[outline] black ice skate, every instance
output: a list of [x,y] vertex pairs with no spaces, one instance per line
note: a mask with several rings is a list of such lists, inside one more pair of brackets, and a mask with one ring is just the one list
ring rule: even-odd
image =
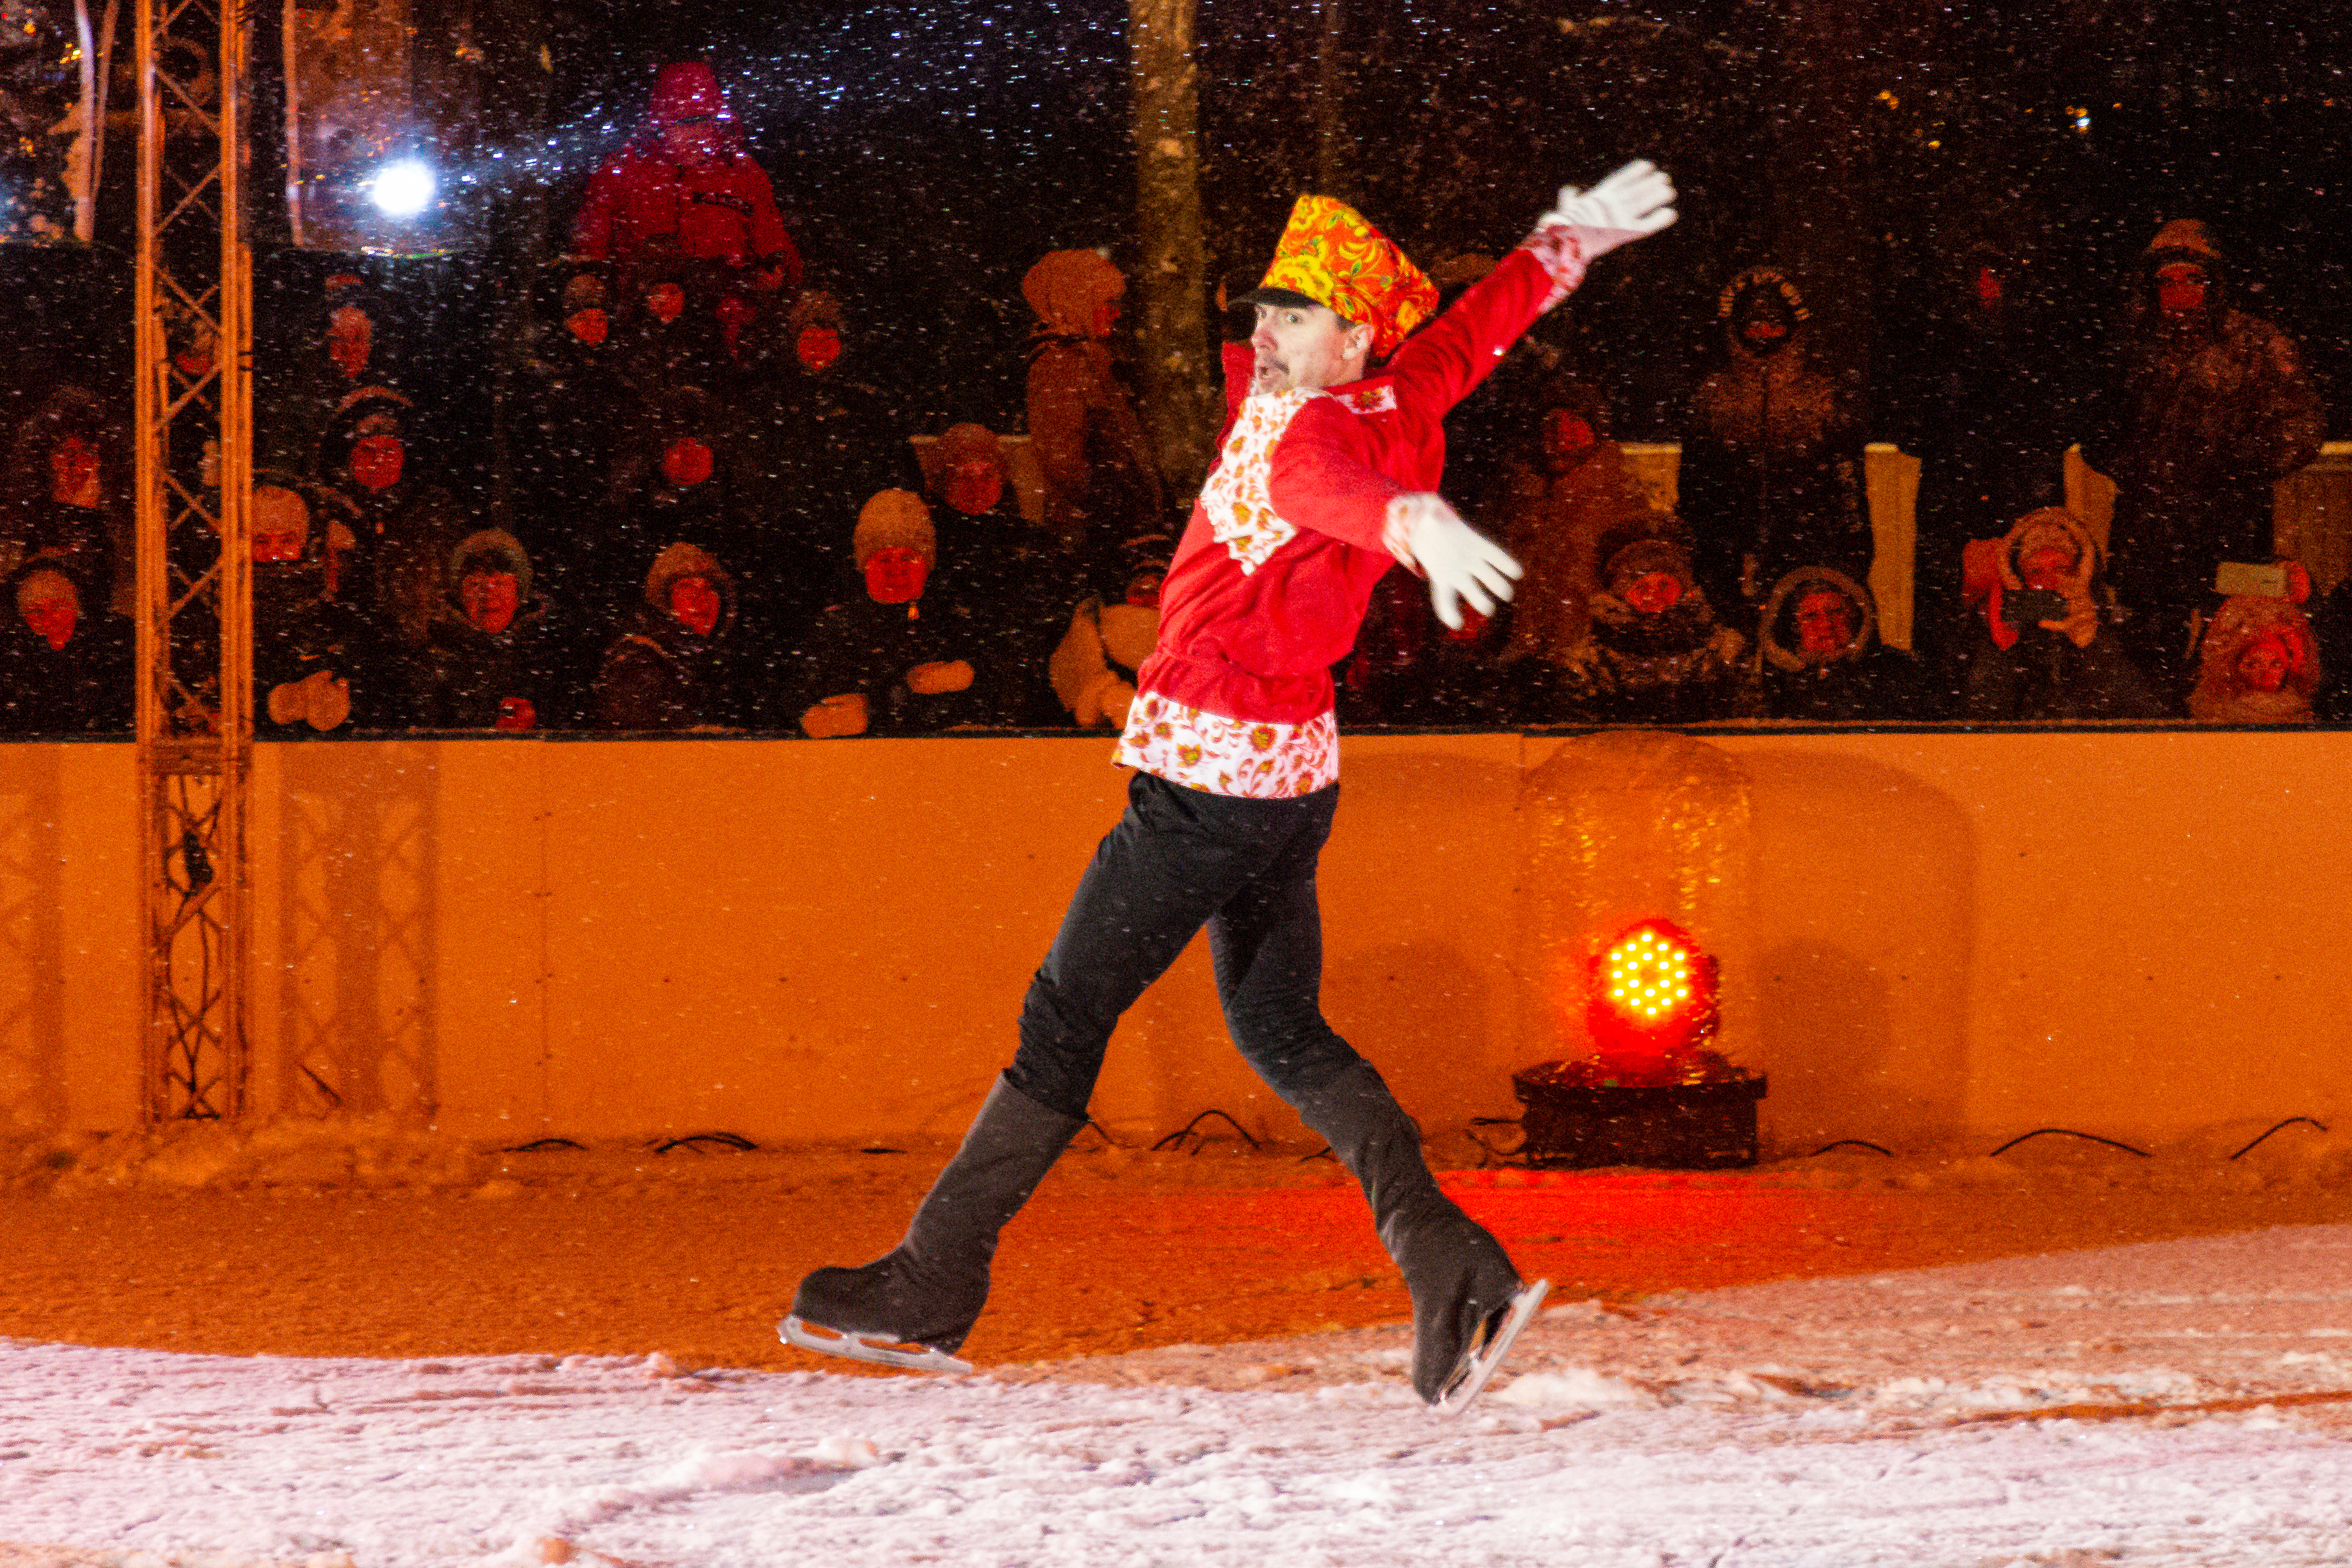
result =
[[905,1237],[892,1253],[862,1267],[817,1269],[803,1281],[778,1333],[785,1343],[819,1353],[911,1370],[969,1373],[972,1366],[954,1356],[988,1300],[991,1265],[1000,1229],[1020,1208],[1085,1120],[1061,1114],[1028,1098],[999,1078],[959,1150],[918,1208]]
[[1414,1314],[1413,1385],[1423,1400],[1444,1410],[1458,1410],[1485,1385],[1549,1286],[1542,1282],[1525,1287],[1501,1244],[1440,1190],[1423,1156],[1418,1131],[1370,1063],[1359,1060],[1321,1088],[1293,1102],[1311,1128],[1328,1139],[1341,1162],[1358,1179],[1370,1205],[1379,1235],[1412,1292]]
[[1548,1294],[1549,1281],[1540,1278],[1518,1291],[1507,1308],[1488,1315],[1472,1343],[1465,1347],[1433,1404],[1440,1412],[1457,1413],[1475,1397],[1506,1357],[1517,1337]]

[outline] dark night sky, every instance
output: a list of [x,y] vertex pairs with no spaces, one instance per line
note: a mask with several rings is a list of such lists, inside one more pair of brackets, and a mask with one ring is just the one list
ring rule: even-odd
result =
[[[427,329],[456,348],[490,319],[484,293],[518,263],[546,256],[533,232],[559,234],[593,164],[635,125],[655,66],[698,52],[717,68],[820,281],[852,302],[869,372],[902,388],[924,423],[970,416],[1003,425],[1016,413],[1027,315],[1017,296],[1020,273],[1047,248],[1099,244],[1130,260],[1133,216],[1122,0],[939,0],[927,4],[751,4],[747,0],[554,0],[544,218],[521,206],[507,214],[508,255],[467,261],[370,265],[402,278]],[[2242,259],[2254,306],[2297,335],[2339,410],[2352,392],[2352,99],[2336,50],[2297,5],[2044,0],[1948,9],[1925,0],[1874,0],[1885,28],[1860,30],[1853,73],[1872,90],[1853,201],[1878,230],[1869,277],[1821,282],[1865,291],[1885,333],[1913,307],[1958,235],[2002,209],[2040,237],[2046,285],[2081,343],[2094,342],[2119,274],[2164,217],[2206,216]],[[1708,351],[1707,308],[1724,277],[1770,254],[1782,205],[1769,172],[1774,107],[1801,98],[1782,5],[1704,0],[1658,6],[1519,0],[1346,0],[1344,189],[1423,261],[1511,245],[1559,182],[1591,179],[1631,154],[1656,156],[1685,189],[1684,224],[1592,285],[1552,330],[1612,372],[1622,435],[1671,435],[1675,402]],[[1200,0],[1203,162],[1211,273],[1263,258],[1291,198],[1312,181],[1315,4]],[[0,323],[61,352],[118,363],[108,330],[58,337],[58,321],[110,320],[121,256],[0,258],[26,319]],[[284,329],[332,259],[264,255],[262,336]]]

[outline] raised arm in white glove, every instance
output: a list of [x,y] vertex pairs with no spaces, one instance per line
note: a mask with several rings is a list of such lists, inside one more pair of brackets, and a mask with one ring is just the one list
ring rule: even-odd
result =
[[1492,614],[1501,602],[1513,597],[1515,580],[1523,575],[1523,569],[1513,557],[1466,524],[1442,497],[1430,492],[1407,492],[1389,501],[1382,541],[1391,553],[1427,580],[1435,613],[1447,627],[1459,630],[1464,624],[1463,603],[1482,614]]
[[1580,283],[1586,266],[1609,251],[1666,227],[1676,220],[1675,188],[1666,173],[1643,159],[1622,166],[1589,191],[1562,186],[1556,207],[1540,217],[1524,246],[1537,256],[1553,279],[1556,293],[1545,305],[1548,309]]

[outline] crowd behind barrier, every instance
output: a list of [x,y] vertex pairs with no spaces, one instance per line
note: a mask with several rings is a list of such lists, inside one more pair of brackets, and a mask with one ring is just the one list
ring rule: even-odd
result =
[[[566,256],[549,264],[527,358],[506,406],[508,485],[467,484],[465,417],[394,298],[357,270],[326,277],[290,344],[260,357],[251,525],[256,733],[265,738],[420,730],[789,733],[814,738],[1121,726],[1156,631],[1159,586],[1192,507],[1164,482],[1114,346],[1125,278],[1096,251],[1046,253],[1021,284],[1032,316],[1024,430],[916,429],[862,356],[858,324],[839,293],[811,278],[706,66],[667,68],[638,135],[593,177]],[[1337,679],[1348,727],[2157,720],[2280,724],[2352,718],[2352,578],[2273,517],[2273,491],[2321,455],[2326,415],[2292,341],[2253,313],[2217,236],[2185,219],[2153,236],[2102,353],[2066,361],[2023,261],[2032,241],[1987,237],[1961,249],[1874,387],[1827,373],[1808,351],[1811,308],[1793,279],[1766,267],[1739,271],[1715,303],[1720,357],[1689,395],[1677,450],[1612,440],[1609,387],[1538,338],[1514,350],[1449,423],[1451,497],[1528,570],[1512,603],[1449,630],[1409,572],[1388,573]],[[0,734],[124,734],[131,716],[131,455],[122,412],[83,385],[57,384],[15,435],[0,502]],[[1899,509],[1880,503],[1865,436],[1916,459],[1916,497]],[[2067,480],[2070,451],[2112,486],[2095,514]],[[173,634],[200,652],[214,634],[201,594]],[[175,538],[170,556],[199,575],[206,540]],[[1448,292],[1478,287],[1477,258],[1455,258]],[[1248,310],[1224,310],[1228,339],[1250,336]]]

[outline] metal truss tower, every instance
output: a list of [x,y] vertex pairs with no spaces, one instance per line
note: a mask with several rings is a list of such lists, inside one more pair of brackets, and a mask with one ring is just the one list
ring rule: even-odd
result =
[[251,612],[248,515],[251,462],[251,262],[243,214],[246,79],[251,24],[247,0],[139,0],[135,23],[140,103],[134,413],[138,594],[136,738],[141,779],[148,1016],[142,1063],[142,1113],[148,1122],[236,1118],[246,1110],[250,929],[246,848],[247,787],[252,744]]

